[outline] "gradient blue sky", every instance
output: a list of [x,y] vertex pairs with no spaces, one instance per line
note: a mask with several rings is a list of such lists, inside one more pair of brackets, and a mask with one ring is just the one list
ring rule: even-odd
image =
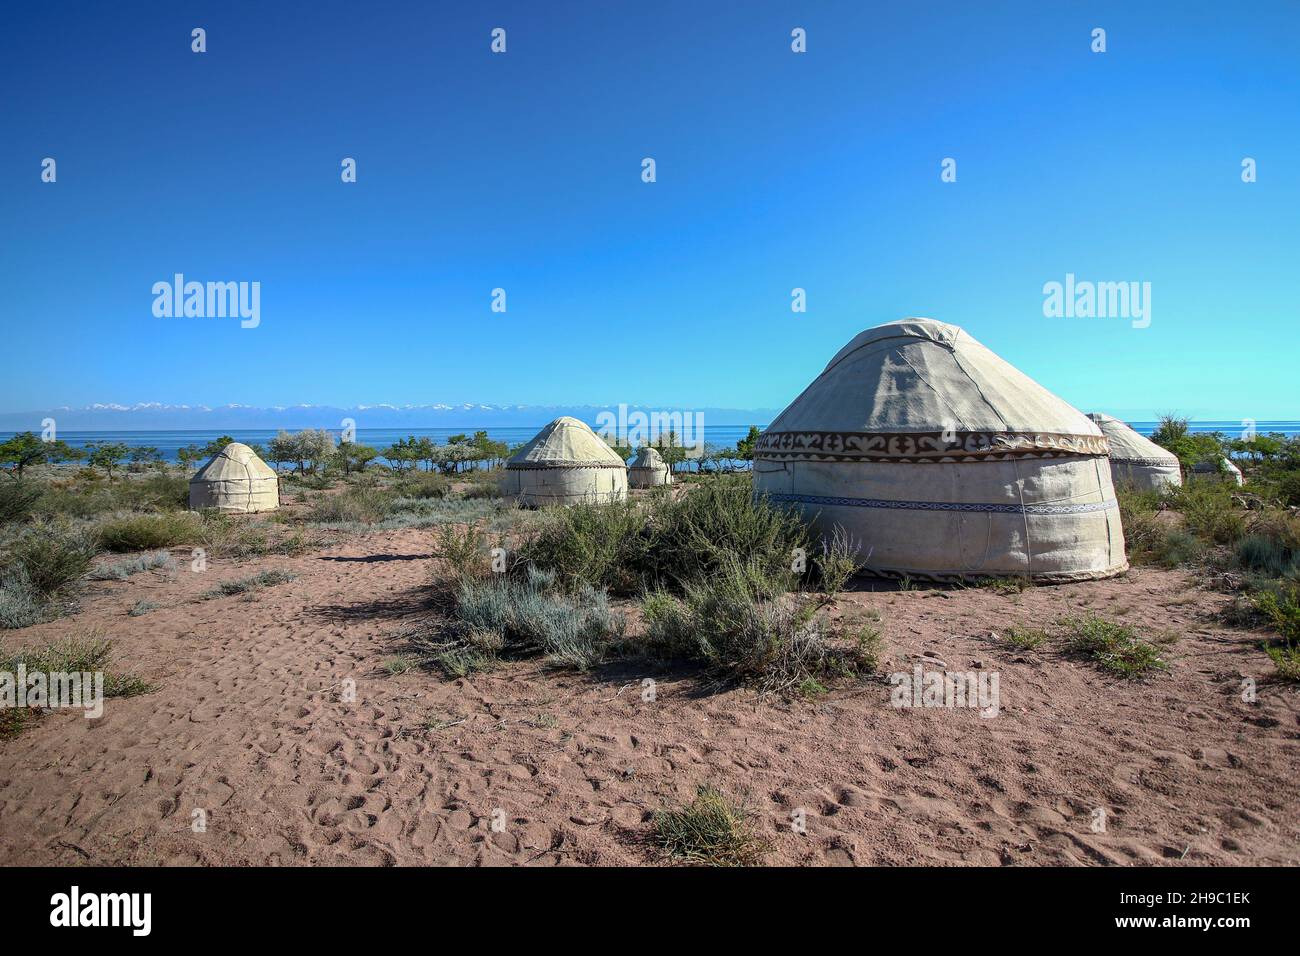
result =
[[[1076,406],[1140,418],[1175,409],[1203,418],[1300,418],[1297,277],[1300,273],[1300,6],[1295,3],[954,3],[581,2],[9,4],[0,20],[0,302],[5,356],[0,411],[95,403],[628,403],[782,408],[858,330],[909,314],[953,321]],[[243,331],[235,320],[154,318],[150,287],[178,272],[197,280],[260,280],[262,326]],[[1083,279],[1152,282],[1152,326],[1134,330],[1125,319],[1044,319],[1041,286],[1070,272]],[[509,53],[489,53],[489,31],[507,28]],[[358,159],[359,183],[340,183],[342,157]],[[207,28],[209,53],[190,53],[192,27]],[[792,27],[807,28],[809,53],[790,52]],[[808,289],[809,312],[789,311],[793,286]],[[44,156],[58,159],[58,183],[39,182]],[[958,183],[940,183],[939,162],[957,158]],[[1107,29],[1109,52],[1090,53],[1090,30]],[[494,286],[508,290],[506,315],[488,310]],[[640,182],[642,157],[657,159],[658,183]],[[1258,160],[1259,182],[1239,181],[1244,156]]]

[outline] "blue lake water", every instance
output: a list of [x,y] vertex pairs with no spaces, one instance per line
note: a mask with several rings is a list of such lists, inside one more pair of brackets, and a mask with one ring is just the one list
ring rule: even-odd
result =
[[[58,433],[58,437],[74,446],[82,446],[91,441],[122,443],[133,447],[150,446],[157,448],[167,462],[176,462],[179,448],[191,445],[203,446],[223,435],[231,435],[235,440],[252,445],[266,445],[277,433],[277,429],[221,429],[214,430],[67,431]],[[444,444],[450,436],[458,434],[472,435],[478,428],[420,428],[357,429],[356,442],[381,449],[409,436],[427,437]],[[705,425],[705,441],[710,446],[731,447],[748,432],[748,425],[709,426]],[[490,438],[512,446],[530,440],[542,426],[485,428]],[[1222,432],[1229,437],[1241,437],[1243,430],[1242,421],[1195,421],[1189,426],[1193,432]],[[1258,434],[1281,433],[1289,437],[1300,435],[1300,421],[1257,421],[1254,426]],[[1159,424],[1153,422],[1129,422],[1141,434],[1150,435]],[[11,437],[14,432],[0,432],[0,441]],[[767,423],[757,423],[761,429]]]

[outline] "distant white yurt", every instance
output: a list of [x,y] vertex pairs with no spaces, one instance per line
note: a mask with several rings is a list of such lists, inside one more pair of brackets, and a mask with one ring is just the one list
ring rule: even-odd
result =
[[629,487],[642,489],[672,484],[671,471],[656,448],[645,444],[638,451],[628,468]]
[[278,479],[276,473],[245,444],[233,442],[224,447],[191,478],[189,485],[189,505],[192,510],[213,509],[228,513],[247,513],[274,510],[279,506]]
[[1222,481],[1240,486],[1244,485],[1244,477],[1238,466],[1225,456],[1215,459],[1207,459],[1197,463],[1191,470],[1189,478],[1195,481]]
[[570,417],[560,417],[546,426],[506,463],[502,485],[503,494],[516,497],[522,505],[539,506],[551,504],[566,505],[581,502],[602,502],[626,500],[627,468],[622,458],[585,423]]
[[754,453],[754,490],[777,503],[792,502],[825,538],[838,526],[846,530],[866,571],[935,580],[1024,575],[1043,583],[1083,580],[1115,575],[1127,569],[1120,518],[1112,484],[1106,440],[1093,421],[1004,361],[956,326],[921,318],[910,318],[863,331],[849,343],[759,438]]
[[1181,466],[1176,455],[1141,435],[1124,422],[1103,413],[1091,413],[1087,416],[1098,425],[1109,444],[1112,476],[1115,485],[1126,484],[1140,490],[1158,490],[1167,485],[1181,486],[1182,482]]

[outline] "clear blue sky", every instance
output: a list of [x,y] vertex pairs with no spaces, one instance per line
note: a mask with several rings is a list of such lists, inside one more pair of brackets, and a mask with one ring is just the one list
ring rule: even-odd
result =
[[[24,4],[7,6],[0,29],[0,299],[5,355],[0,411],[95,403],[626,403],[782,408],[858,330],[910,314],[955,322],[1073,404],[1139,418],[1172,408],[1201,417],[1300,418],[1300,304],[1300,5],[1294,2],[1074,3],[593,2]],[[178,271],[192,279],[261,281],[261,327],[244,331],[231,319],[155,319],[150,286]],[[1041,286],[1070,272],[1083,279],[1152,282],[1152,326],[1136,330],[1124,319],[1045,319]],[[359,183],[340,183],[341,158],[357,158]],[[790,312],[790,289],[807,288],[808,313]],[[58,183],[39,182],[43,157],[57,158]],[[507,289],[509,312],[490,312],[490,289]],[[489,31],[507,29],[508,53],[491,54]],[[208,53],[190,52],[192,27],[207,28]],[[789,51],[794,26],[808,30],[808,54]],[[1090,52],[1090,30],[1105,27],[1109,52]],[[958,182],[940,183],[942,158],[958,160]],[[1259,182],[1241,183],[1240,161],[1257,159]],[[657,159],[658,183],[640,182],[644,156]]]

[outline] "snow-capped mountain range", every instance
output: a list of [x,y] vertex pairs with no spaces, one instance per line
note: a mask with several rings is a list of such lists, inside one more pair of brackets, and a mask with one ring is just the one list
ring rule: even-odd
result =
[[[534,405],[481,403],[397,405],[383,403],[345,407],[307,404],[265,407],[231,404],[214,407],[203,405],[178,405],[150,402],[127,405],[110,403],[19,412],[0,412],[0,431],[41,431],[43,419],[53,418],[59,430],[184,430],[342,427],[343,419],[352,419],[358,428],[410,427],[414,428],[540,426],[560,416],[571,416],[592,424],[601,412],[617,412],[619,405]],[[779,410],[767,409],[687,408],[679,406],[628,405],[628,411],[703,413],[707,425],[765,425]]]

